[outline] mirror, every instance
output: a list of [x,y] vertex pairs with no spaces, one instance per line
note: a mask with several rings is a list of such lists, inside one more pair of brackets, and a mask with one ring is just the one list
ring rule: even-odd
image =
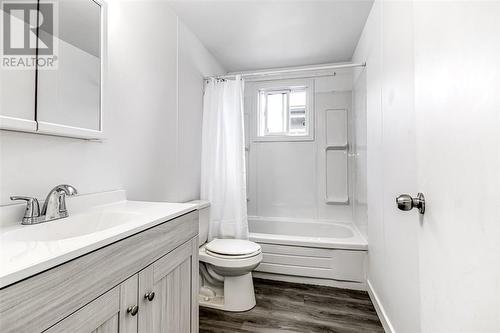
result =
[[[16,65],[2,67],[0,84],[2,101],[0,105],[0,128],[5,129],[90,139],[100,139],[103,134],[102,111],[102,77],[104,22],[104,4],[97,0],[35,0],[12,5],[3,5],[11,2],[1,0],[4,19],[9,18],[8,33],[13,54],[3,53],[2,66],[7,57],[17,61]],[[32,65],[26,65],[31,60]],[[18,65],[22,61],[23,66]]]
[[55,69],[39,67],[37,83],[37,103],[36,116],[39,132],[53,134],[68,134],[83,137],[98,137],[102,131],[101,92],[102,49],[101,26],[101,4],[91,0],[57,0],[55,10],[58,27],[53,34],[40,26],[39,35],[40,41],[53,39],[56,60]]
[[35,56],[35,48],[29,48],[33,45],[25,45],[25,31],[30,31],[31,25],[30,18],[25,11],[21,4],[0,0],[1,8],[0,15],[2,15],[1,38],[0,90],[0,128],[4,129],[24,131],[36,131],[36,125],[34,112],[35,108],[35,79],[36,77],[35,66],[28,61],[20,63],[23,59],[33,59]]

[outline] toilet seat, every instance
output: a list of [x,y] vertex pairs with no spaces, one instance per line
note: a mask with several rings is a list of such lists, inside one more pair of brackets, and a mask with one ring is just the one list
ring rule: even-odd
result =
[[199,248],[199,261],[216,266],[230,268],[234,268],[245,269],[245,267],[249,267],[257,265],[262,261],[262,257],[263,255],[261,250],[248,254],[239,256],[223,255],[216,253],[211,252],[207,250],[206,244]]
[[234,258],[232,259],[246,258],[254,256],[261,252],[261,246],[258,244],[251,241],[246,240],[234,239],[215,239],[208,243],[207,243],[205,247],[208,254],[223,258]]
[[253,257],[261,253],[261,250],[251,253],[242,255],[229,255],[216,253],[209,250],[205,248],[205,252],[209,255],[217,258],[226,259],[244,259]]

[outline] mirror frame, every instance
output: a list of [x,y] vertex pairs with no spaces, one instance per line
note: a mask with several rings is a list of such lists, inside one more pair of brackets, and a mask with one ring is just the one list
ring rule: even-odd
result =
[[[37,105],[35,104],[33,111],[33,119],[27,119],[4,116],[0,115],[0,130],[5,130],[66,137],[93,140],[100,140],[104,138],[104,99],[105,73],[107,69],[106,63],[107,61],[107,5],[105,1],[101,0],[88,0],[93,2],[100,6],[100,76],[99,117],[100,121],[99,126],[99,130],[77,127],[41,121],[37,120],[36,113]],[[38,86],[38,69],[35,69],[35,86]],[[36,88],[34,99],[38,92]]]

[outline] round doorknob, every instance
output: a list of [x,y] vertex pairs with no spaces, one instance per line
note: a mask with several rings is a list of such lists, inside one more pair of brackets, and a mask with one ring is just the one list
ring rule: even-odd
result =
[[406,194],[401,194],[396,198],[396,202],[399,209],[404,211],[408,211],[412,209],[413,207],[413,199],[410,195]]
[[155,295],[155,294],[152,290],[151,292],[147,292],[144,296],[144,298],[148,300],[148,301],[152,301],[154,299]]
[[403,194],[399,195],[396,199],[397,206],[400,210],[407,211],[408,211],[414,208],[417,208],[420,214],[424,214],[425,212],[425,198],[423,194],[418,192],[417,197],[413,198],[409,195],[407,194]]
[[138,312],[139,308],[138,305],[133,305],[135,306],[131,306],[127,308],[127,313],[128,313],[133,316],[135,316]]

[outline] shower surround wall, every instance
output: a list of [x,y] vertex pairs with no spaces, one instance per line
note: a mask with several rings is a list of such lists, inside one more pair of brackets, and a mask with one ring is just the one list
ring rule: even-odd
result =
[[[348,143],[352,146],[353,138],[351,113],[352,95],[352,70],[340,70],[335,77],[321,77],[313,78],[314,82],[315,139],[311,141],[302,141],[270,142],[254,141],[256,129],[253,123],[256,119],[256,88],[261,85],[261,81],[251,81],[246,83],[245,92],[245,120],[247,141],[248,207],[248,215],[259,218],[278,218],[282,220],[323,220],[332,222],[353,223],[353,218],[353,194],[353,186],[354,166],[351,151],[348,155],[348,172],[346,176],[349,189],[349,201],[345,203],[326,203],[326,173],[325,148],[326,134],[325,115],[326,110],[346,109],[348,121]],[[266,84],[274,81],[279,86],[280,80],[266,80]]]

